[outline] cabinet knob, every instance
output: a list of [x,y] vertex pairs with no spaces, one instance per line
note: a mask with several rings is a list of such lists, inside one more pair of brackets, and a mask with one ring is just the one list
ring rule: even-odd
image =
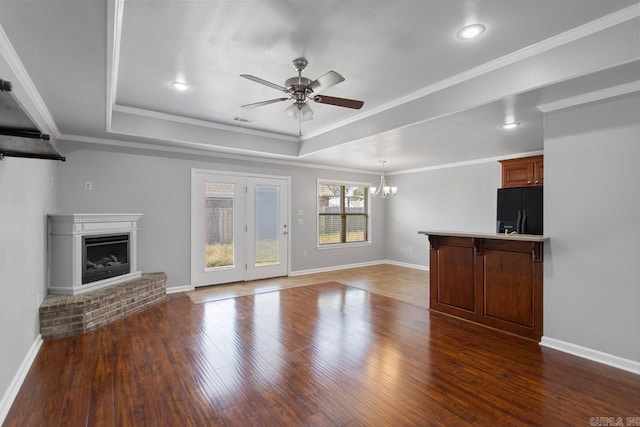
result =
[[529,184],[531,184],[531,181],[526,182]]
[[540,181],[536,180],[535,183],[536,184]]

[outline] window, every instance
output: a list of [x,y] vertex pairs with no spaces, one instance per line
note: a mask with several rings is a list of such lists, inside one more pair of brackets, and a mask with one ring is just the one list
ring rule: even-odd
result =
[[364,184],[358,184],[327,182],[319,181],[317,190],[318,204],[318,245],[323,246],[327,245],[363,243],[369,241],[369,195],[368,186]]

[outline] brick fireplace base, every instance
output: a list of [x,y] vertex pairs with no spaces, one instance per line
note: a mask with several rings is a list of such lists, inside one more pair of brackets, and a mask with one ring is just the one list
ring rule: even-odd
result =
[[48,295],[43,302],[39,309],[40,319],[40,332],[43,339],[49,339],[86,333],[148,308],[166,300],[166,273],[145,273],[139,278],[105,288],[77,295]]

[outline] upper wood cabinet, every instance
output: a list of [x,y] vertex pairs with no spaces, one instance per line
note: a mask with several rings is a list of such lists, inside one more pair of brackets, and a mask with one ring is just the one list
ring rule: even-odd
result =
[[502,188],[533,186],[543,186],[543,174],[544,164],[543,155],[530,157],[504,160],[500,161],[502,165]]

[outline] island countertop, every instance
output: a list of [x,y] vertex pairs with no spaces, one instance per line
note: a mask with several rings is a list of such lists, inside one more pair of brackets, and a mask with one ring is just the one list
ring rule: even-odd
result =
[[500,240],[524,241],[531,242],[546,242],[551,239],[547,236],[538,235],[520,234],[487,233],[462,232],[435,230],[431,231],[418,231],[418,234],[454,237],[463,237],[478,238]]

